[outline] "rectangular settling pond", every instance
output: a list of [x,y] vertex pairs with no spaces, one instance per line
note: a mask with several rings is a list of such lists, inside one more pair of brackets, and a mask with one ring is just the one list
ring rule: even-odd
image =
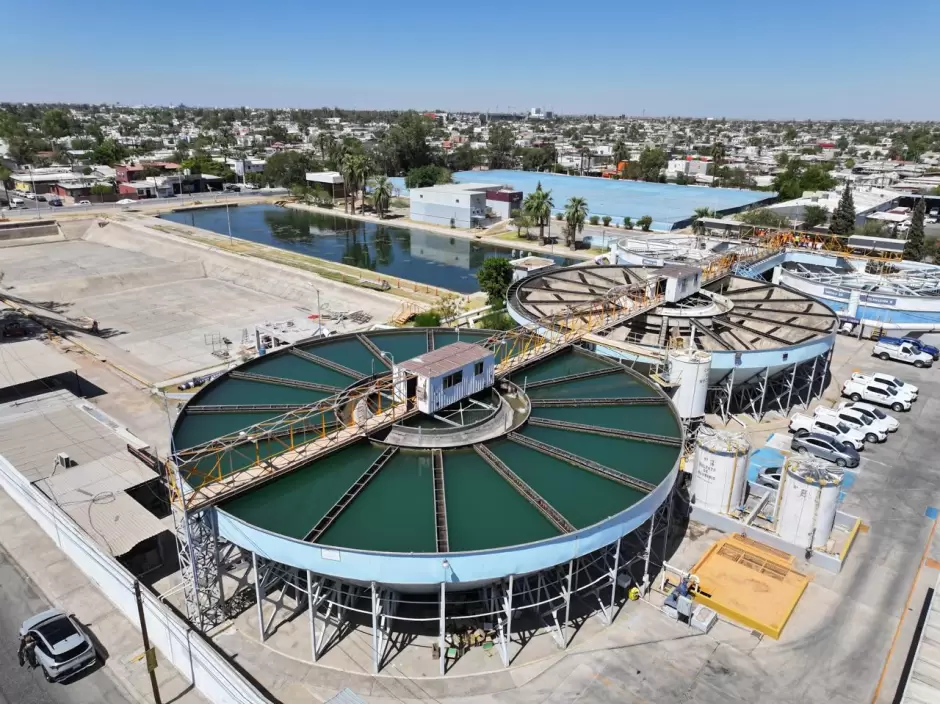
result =
[[[512,258],[513,250],[494,246],[459,236],[450,237],[412,227],[360,221],[335,215],[267,205],[250,205],[229,208],[232,236],[298,253],[369,270],[391,277],[401,278],[462,293],[473,293],[479,290],[475,274],[485,259],[492,257]],[[226,208],[220,207],[168,213],[160,216],[164,219],[228,235]],[[553,255],[555,262],[566,266],[580,261]]]

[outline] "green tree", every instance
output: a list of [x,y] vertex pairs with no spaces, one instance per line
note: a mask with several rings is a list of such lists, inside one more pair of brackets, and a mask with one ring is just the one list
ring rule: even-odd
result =
[[589,220],[590,224],[594,226],[598,225],[600,221],[600,217],[597,215],[590,215]]
[[653,148],[645,148],[641,154],[639,160],[639,167],[642,179],[646,181],[653,182],[658,182],[662,171],[667,166],[667,158],[664,150]]
[[415,327],[438,327],[441,323],[441,316],[437,311],[431,310],[416,314],[413,320]]
[[95,195],[105,195],[114,193],[114,189],[112,186],[104,184],[93,184],[89,190],[90,194]]
[[412,169],[430,164],[433,160],[433,154],[430,145],[430,139],[435,128],[434,121],[414,111],[408,111],[401,115],[398,120],[388,131],[382,140],[388,163],[384,164],[390,173],[406,173]]
[[[266,162],[264,172],[264,178],[267,183],[277,186],[289,188],[293,186],[306,184],[306,172],[317,170],[318,166],[311,156],[295,151],[284,151],[271,155]],[[216,166],[206,165],[204,161],[199,168],[217,168]],[[185,169],[189,161],[182,163]],[[211,164],[219,164],[210,160]]]
[[625,162],[629,160],[630,152],[622,138],[618,138],[613,146],[612,152],[614,164],[616,166],[621,162]]
[[385,211],[386,212],[393,193],[393,184],[386,176],[378,176],[373,180],[372,203],[373,208],[381,220],[384,216]]
[[877,220],[866,220],[855,232],[855,234],[870,237],[883,237],[887,236],[884,224]]
[[926,253],[924,223],[926,209],[925,198],[920,198],[913,209],[911,225],[908,234],[903,253],[903,258],[907,260],[917,261],[921,261],[924,257]]
[[738,219],[747,224],[757,227],[785,228],[789,227],[789,221],[787,217],[768,208],[758,208],[739,214]]
[[695,209],[694,214],[695,219],[694,222],[694,229],[697,234],[704,235],[705,231],[705,224],[701,222],[702,218],[712,217],[714,215],[711,209],[707,207],[700,207]]
[[526,230],[526,237],[528,237],[528,229],[532,224],[533,221],[529,214],[524,210],[518,209],[513,209],[511,212],[511,221],[513,225],[517,230],[517,237],[522,237],[522,231]]
[[643,232],[649,232],[653,223],[652,217],[648,215],[645,215],[637,220],[637,226],[638,224]]
[[504,306],[508,288],[512,282],[513,274],[513,269],[509,259],[501,257],[493,257],[485,259],[477,272],[479,289],[487,295],[487,302],[495,308],[500,308]]
[[551,195],[551,191],[545,191],[539,182],[535,191],[528,194],[524,202],[524,209],[527,213],[539,227],[539,236],[540,240],[544,245],[545,241],[544,230],[549,221],[554,204]]
[[496,310],[488,313],[480,318],[477,323],[477,328],[492,330],[510,330],[518,327],[516,322],[503,310]]
[[826,223],[829,218],[829,213],[827,209],[821,206],[813,205],[806,205],[803,210],[803,219],[804,225],[808,228],[813,228]]
[[0,183],[3,187],[5,192],[6,202],[9,206],[10,202],[10,198],[8,188],[8,181],[12,173],[11,170],[4,166],[0,165]]
[[713,161],[716,175],[724,162],[726,155],[726,150],[722,142],[719,141],[714,143],[711,147],[710,151]]
[[576,249],[577,238],[577,234],[583,231],[588,212],[588,205],[586,199],[580,197],[572,196],[566,204],[564,213],[566,242],[571,249]]
[[611,216],[607,215],[604,215],[601,219],[602,222],[605,227],[610,225],[611,220],[612,220]]
[[452,180],[451,172],[447,169],[443,167],[435,165],[424,165],[426,166],[417,167],[408,171],[405,181],[406,188],[421,188],[450,183]]
[[59,139],[71,133],[71,126],[69,118],[65,111],[58,108],[54,108],[46,111],[42,118],[41,127],[43,134],[52,139]]
[[631,217],[628,216],[623,218],[623,224],[624,228],[628,230],[632,230],[634,226],[633,222]]
[[833,214],[829,227],[829,231],[834,234],[847,236],[853,234],[855,226],[856,214],[850,183],[846,183],[845,187],[837,207]]
[[357,193],[360,189],[364,189],[365,182],[368,177],[368,162],[365,156],[361,154],[350,152],[344,158],[341,172],[343,176],[344,184],[344,192],[347,196],[347,200],[351,200],[351,211],[355,213]]
[[109,138],[102,141],[95,147],[92,153],[92,157],[93,163],[111,166],[122,163],[128,157],[128,150],[114,140]]
[[513,164],[513,154],[515,143],[515,138],[511,128],[503,122],[497,122],[489,126],[489,135],[487,143],[488,161],[490,168],[496,169],[511,168]]

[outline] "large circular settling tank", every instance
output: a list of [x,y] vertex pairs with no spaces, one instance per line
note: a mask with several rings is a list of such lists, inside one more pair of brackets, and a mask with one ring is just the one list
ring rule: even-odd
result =
[[[391,427],[322,455],[295,470],[248,489],[213,507],[222,539],[281,564],[357,584],[379,583],[389,588],[414,592],[477,587],[497,580],[547,569],[609,546],[650,519],[665,501],[675,480],[682,439],[681,425],[667,397],[647,380],[615,361],[569,346],[432,413],[417,413]],[[225,474],[281,452],[285,443],[252,431],[260,424],[391,372],[390,366],[431,359],[430,352],[454,349],[457,342],[481,350],[495,332],[421,328],[342,335],[300,344],[248,362],[210,382],[184,406],[172,433],[176,453],[243,432],[242,439],[209,459]],[[295,445],[348,421],[338,408],[281,428]],[[495,363],[514,350],[496,346]],[[181,464],[182,477],[193,476],[194,466]]]

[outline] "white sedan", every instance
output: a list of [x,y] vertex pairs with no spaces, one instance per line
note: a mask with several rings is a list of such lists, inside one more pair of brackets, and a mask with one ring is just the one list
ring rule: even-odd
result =
[[122,199],[117,201],[116,202],[117,205],[131,205],[136,203],[136,201],[132,199]]

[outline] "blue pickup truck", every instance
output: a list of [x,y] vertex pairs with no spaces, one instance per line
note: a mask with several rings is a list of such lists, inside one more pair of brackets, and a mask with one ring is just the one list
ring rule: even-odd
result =
[[918,339],[909,337],[898,338],[894,337],[882,337],[877,341],[891,345],[899,345],[903,343],[910,344],[915,350],[930,355],[936,361],[940,361],[940,349],[934,346],[926,344]]

